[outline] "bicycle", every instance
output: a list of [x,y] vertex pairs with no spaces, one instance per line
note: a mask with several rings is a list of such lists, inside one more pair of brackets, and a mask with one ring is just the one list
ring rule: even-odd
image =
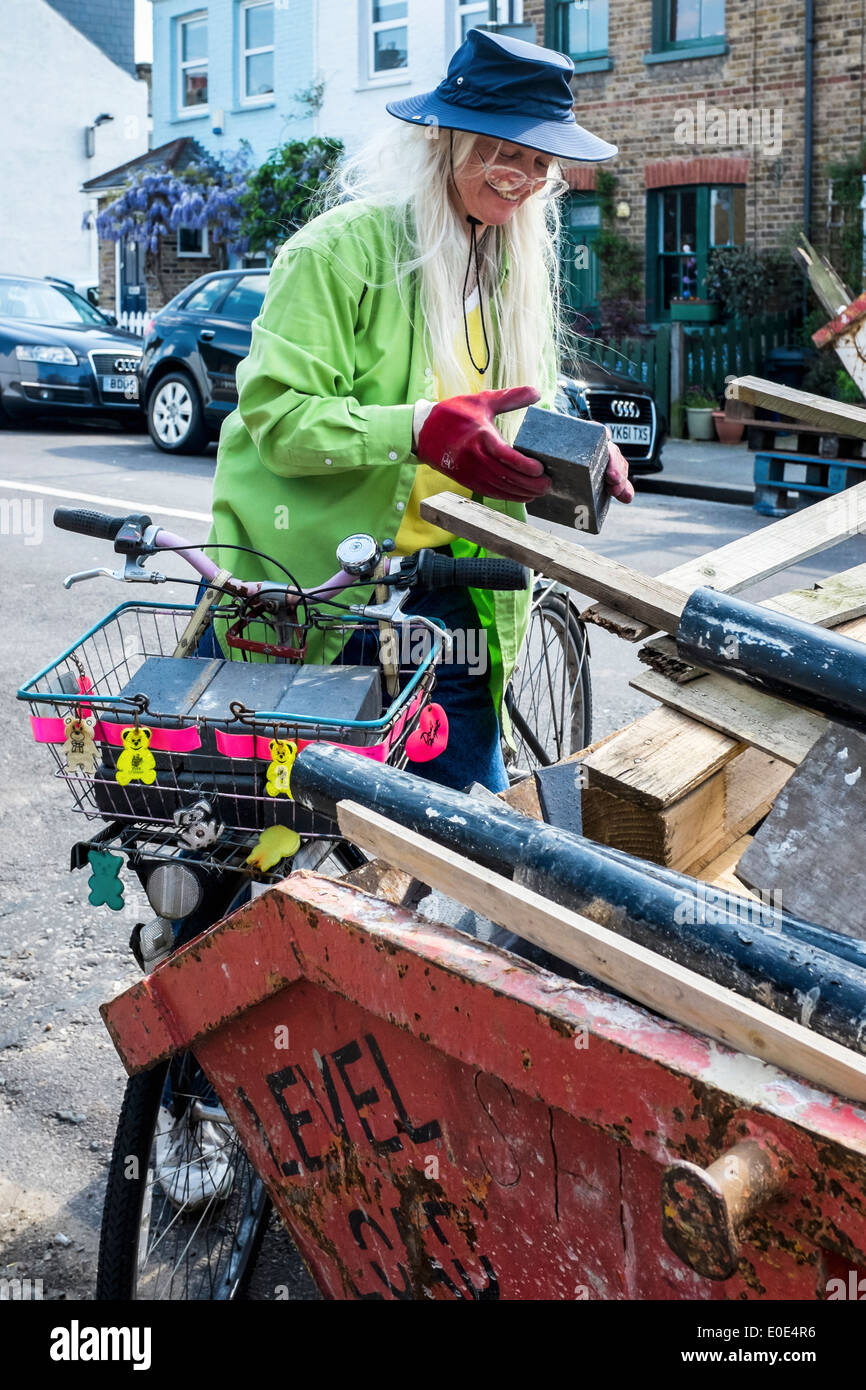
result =
[[[402,612],[410,591],[458,585],[491,589],[526,587],[527,571],[513,561],[485,558],[452,559],[430,550],[395,558],[365,534],[349,537],[336,549],[340,570],[322,585],[302,590],[286,570],[287,582],[248,583],[236,578],[182,538],[153,525],[148,516],[113,517],[78,509],[57,509],[55,525],[113,543],[124,569],[101,568],[68,577],[65,587],[100,574],[128,583],[168,582],[144,562],[161,551],[180,554],[199,575],[195,603],[122,603],[25,685],[18,696],[30,704],[33,733],[54,755],[55,775],[70,788],[75,811],[108,824],[73,850],[73,867],[91,866],[98,891],[90,901],[119,907],[118,859],[137,875],[156,917],[135,927],[129,944],[145,973],[262,888],[300,867],[347,871],[365,861],[332,824],[295,805],[283,791],[282,767],[308,740],[330,740],[400,768],[408,763],[424,710],[431,710],[436,665],[449,639],[441,623]],[[235,1299],[242,1296],[268,1221],[270,1201],[192,1055],[183,1054],[129,1079],[118,1125],[106,1190],[96,1292],[98,1299]],[[528,737],[523,749],[539,748],[546,759],[572,734],[576,717],[563,718],[565,684],[536,735],[528,721],[541,712],[536,668],[571,679],[575,648],[565,601],[553,585],[536,591],[533,648],[553,621],[565,638],[561,660],[530,662],[512,707]],[[377,634],[379,666],[367,668],[304,661],[327,638],[341,642],[359,628]],[[399,635],[422,623],[431,638],[419,664],[401,667]],[[372,584],[374,602],[341,605],[338,596],[349,587]],[[217,622],[222,634],[218,657],[207,653],[208,633]],[[269,834],[278,841],[267,858],[254,856]]]

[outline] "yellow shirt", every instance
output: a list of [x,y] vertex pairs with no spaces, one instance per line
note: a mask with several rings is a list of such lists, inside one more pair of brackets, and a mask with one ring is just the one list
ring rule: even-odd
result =
[[[462,496],[471,496],[471,489],[446,479],[442,473],[423,463],[419,463],[416,468],[414,483],[395,541],[395,555],[410,554],[423,547],[437,547],[450,543],[453,534],[421,518],[420,505],[422,500],[445,490]],[[468,302],[474,304],[472,308],[467,308],[467,321],[472,354],[476,362],[483,362],[485,353],[477,291]],[[488,383],[472,364],[466,345],[465,333],[461,332],[457,340],[457,351],[468,381],[478,380],[474,391],[484,390]],[[437,381],[437,399],[444,399],[445,395]]]

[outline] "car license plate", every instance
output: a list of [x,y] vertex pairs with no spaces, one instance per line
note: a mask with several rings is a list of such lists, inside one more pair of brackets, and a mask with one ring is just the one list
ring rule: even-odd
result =
[[102,388],[104,393],[119,394],[129,399],[138,399],[139,385],[137,375],[123,375],[113,376],[103,375],[102,380]]
[[618,444],[638,444],[650,446],[651,441],[651,425],[637,425],[621,423],[611,423],[610,428],[613,441]]

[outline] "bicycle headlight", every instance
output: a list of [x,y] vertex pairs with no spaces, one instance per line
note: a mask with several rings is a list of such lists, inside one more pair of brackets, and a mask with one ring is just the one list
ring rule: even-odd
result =
[[72,348],[62,345],[42,345],[18,344],[15,349],[16,357],[20,361],[55,364],[77,365],[78,359]]
[[156,866],[147,878],[146,895],[156,914],[171,921],[189,916],[199,905],[203,896],[203,889],[200,879],[193,869],[182,862],[174,860]]

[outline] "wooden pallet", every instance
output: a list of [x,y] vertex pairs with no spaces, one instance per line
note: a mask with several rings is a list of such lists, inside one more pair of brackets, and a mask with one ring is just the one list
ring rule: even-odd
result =
[[834,495],[866,479],[866,459],[830,458],[795,452],[774,451],[756,453],[754,461],[755,510],[762,514],[775,517],[788,515],[790,511],[813,504],[818,498]]

